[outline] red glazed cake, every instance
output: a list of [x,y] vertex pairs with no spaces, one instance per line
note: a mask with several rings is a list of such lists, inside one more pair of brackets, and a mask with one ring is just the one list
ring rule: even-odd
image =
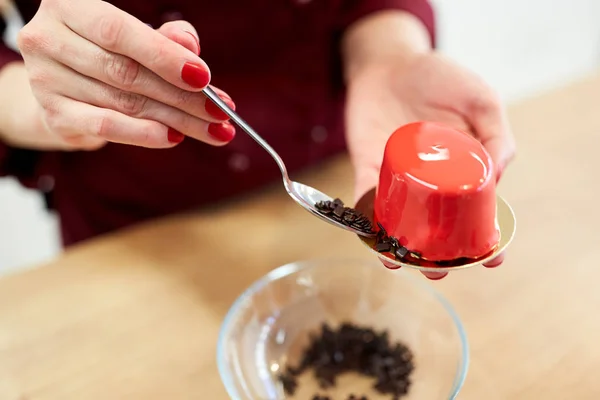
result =
[[431,122],[416,122],[404,126],[393,132],[386,145],[374,206],[374,220],[382,225],[389,236],[397,238],[400,244],[428,261],[449,261],[461,258],[479,258],[491,252],[497,244],[500,236],[496,218],[495,172],[491,158],[479,141],[464,132]]

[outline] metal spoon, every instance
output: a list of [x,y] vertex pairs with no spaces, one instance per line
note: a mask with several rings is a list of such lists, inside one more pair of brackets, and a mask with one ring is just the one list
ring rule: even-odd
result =
[[319,212],[319,210],[314,205],[320,201],[333,201],[333,198],[307,185],[293,181],[289,178],[286,167],[282,159],[274,149],[250,126],[234,111],[230,109],[210,87],[206,87],[202,92],[224,112],[244,131],[264,149],[268,152],[275,161],[281,172],[285,189],[290,196],[300,205],[305,209],[322,220],[335,226],[365,237],[372,237],[376,235],[366,233],[345,225]]

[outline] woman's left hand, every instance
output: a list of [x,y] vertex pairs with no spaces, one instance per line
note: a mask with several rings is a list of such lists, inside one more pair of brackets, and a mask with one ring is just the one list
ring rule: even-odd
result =
[[[348,93],[346,113],[347,139],[350,155],[355,171],[355,200],[359,199],[363,194],[377,185],[385,145],[390,135],[399,127],[408,123],[421,120],[439,122],[470,133],[486,147],[496,165],[498,179],[515,154],[515,142],[504,110],[496,94],[480,77],[435,52],[427,52],[397,60],[391,59],[365,66],[354,74],[348,84]],[[424,273],[429,279],[441,279],[447,274],[441,273]],[[492,267],[500,265],[504,257],[500,256],[485,266]]]

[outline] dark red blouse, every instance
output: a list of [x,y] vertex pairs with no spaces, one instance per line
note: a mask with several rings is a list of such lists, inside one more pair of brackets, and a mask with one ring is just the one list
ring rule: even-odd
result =
[[[225,90],[235,99],[237,110],[281,155],[292,172],[345,150],[343,131],[344,92],[338,41],[346,27],[366,14],[385,9],[403,9],[421,18],[434,38],[434,15],[428,0],[243,0],[200,1],[184,0],[114,0],[113,4],[156,28],[168,21],[185,19],[197,28],[201,41],[203,58],[211,68],[213,84]],[[246,192],[280,178],[279,171],[270,156],[238,129],[238,136],[228,146],[216,148],[189,139],[172,149],[160,150],[113,144],[94,152],[37,152],[12,148],[0,143],[0,175],[17,177],[26,187],[44,191],[51,207],[60,217],[63,243],[67,245],[148,219],[205,205]],[[31,0],[15,1],[25,21],[30,21],[41,2]],[[0,68],[8,62],[20,59],[19,55],[0,44]]]

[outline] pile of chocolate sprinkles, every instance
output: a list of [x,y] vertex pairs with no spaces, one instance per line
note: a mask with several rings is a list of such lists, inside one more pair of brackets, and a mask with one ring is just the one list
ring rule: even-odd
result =
[[320,201],[315,204],[315,206],[320,213],[331,218],[340,223],[358,230],[367,234],[374,234],[372,223],[369,218],[351,207],[345,207],[343,202],[338,197],[332,201]]
[[[420,252],[412,251],[401,245],[396,237],[389,236],[383,226],[378,221],[377,225],[379,229],[375,239],[375,250],[381,253],[389,253],[398,261],[410,261],[424,263]],[[462,257],[453,260],[441,261],[431,261],[429,262],[432,266],[449,267],[447,266],[459,265],[463,263],[471,261],[472,259]]]
[[381,253],[390,253],[394,256],[396,260],[402,260],[408,257],[411,257],[417,259],[421,258],[420,254],[416,252],[410,251],[405,247],[400,244],[397,238],[389,236],[383,226],[378,222],[377,224],[379,229],[377,232],[375,243],[375,250]]
[[[343,373],[354,372],[375,378],[376,382],[373,387],[376,391],[384,395],[390,395],[393,400],[397,400],[408,392],[410,385],[410,375],[414,368],[412,361],[413,357],[410,349],[401,343],[391,343],[387,331],[378,332],[371,328],[359,326],[349,323],[343,323],[336,329],[332,329],[329,325],[323,324],[318,335],[312,334],[309,346],[304,349],[302,360],[297,367],[287,366],[284,373],[278,377],[286,394],[293,396],[298,386],[297,377],[309,369],[313,370],[316,379],[320,388],[325,390],[336,385],[336,378]],[[345,400],[369,400],[365,395],[359,396],[352,394]],[[315,394],[312,400],[334,400],[327,396]]]

